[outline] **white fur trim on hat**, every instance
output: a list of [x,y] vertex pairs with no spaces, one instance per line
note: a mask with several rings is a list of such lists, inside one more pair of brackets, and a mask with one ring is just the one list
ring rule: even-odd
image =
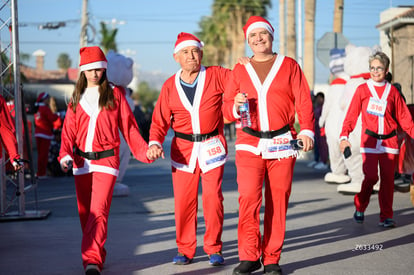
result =
[[94,62],[90,63],[80,66],[80,71],[83,71],[95,69],[107,69],[107,62],[105,61],[96,61],[98,62]]
[[254,29],[259,28],[263,28],[267,30],[271,35],[272,37],[274,36],[274,32],[271,26],[265,22],[254,22],[256,23],[252,23],[247,29],[246,34],[246,39],[247,41],[250,32]]
[[201,40],[201,42],[199,42],[195,40],[185,40],[177,45],[174,50],[174,54],[178,53],[180,50],[186,47],[191,46],[195,46],[201,49],[203,48],[204,44]]

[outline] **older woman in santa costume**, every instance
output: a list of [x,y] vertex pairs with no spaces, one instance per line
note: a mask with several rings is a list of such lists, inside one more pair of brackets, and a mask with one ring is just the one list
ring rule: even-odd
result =
[[[409,110],[401,95],[395,87],[385,80],[385,77],[388,72],[390,61],[387,55],[381,52],[376,52],[369,59],[369,64],[371,78],[365,83],[358,86],[350,104],[342,127],[340,148],[343,153],[345,148],[352,146],[348,140],[349,135],[353,130],[360,114],[361,114],[362,124],[360,150],[362,154],[364,179],[362,183],[361,190],[354,198],[355,209],[354,218],[357,223],[363,223],[364,219],[364,213],[368,205],[375,184],[380,179],[379,197],[380,213],[379,225],[387,228],[396,226],[393,217],[394,171],[395,163],[398,159],[399,147],[396,132],[398,125],[412,138],[414,138],[414,124]],[[380,171],[378,177],[378,166]]]
[[[266,19],[258,16],[251,16],[243,28],[247,42],[254,54],[247,65],[236,64],[226,90],[224,98],[224,117],[233,120],[240,118],[239,107],[247,101],[249,105],[251,121],[251,127],[245,127],[237,130],[236,149],[236,162],[239,199],[238,247],[240,264],[233,270],[233,274],[248,274],[260,268],[262,260],[265,274],[281,274],[279,263],[280,256],[285,233],[285,222],[289,196],[290,196],[294,165],[297,153],[290,144],[290,141],[297,138],[302,140],[304,152],[313,149],[314,127],[314,118],[309,87],[300,66],[292,59],[273,52],[272,47],[274,29]],[[262,236],[260,232],[260,211],[262,204],[262,188],[265,180],[265,202],[264,231]],[[301,130],[298,136],[294,128],[295,116],[295,108],[298,115]]]
[[220,265],[224,264],[221,238],[223,226],[223,198],[221,186],[224,166],[227,156],[227,145],[223,132],[222,97],[224,90],[224,85],[230,70],[215,66],[205,67],[201,65],[203,43],[194,35],[187,33],[180,33],[177,38],[174,51],[174,58],[181,68],[178,72],[167,80],[164,84],[154,110],[150,132],[149,153],[154,159],[163,155],[162,144],[170,127],[174,130],[175,136],[172,141],[171,150],[172,174],[175,204],[176,240],[178,248],[178,254],[173,259],[173,263],[182,265],[191,263],[196,251],[196,236],[199,180],[202,179],[202,190],[203,210],[206,227],[204,238],[204,251],[208,254],[210,265]]
[[119,149],[120,141],[119,130],[120,130],[134,155],[139,160],[146,163],[152,162],[146,157],[148,146],[141,136],[134,117],[124,95],[123,88],[109,85],[106,75],[107,61],[104,54],[98,46],[80,48],[80,76],[68,107],[62,131],[61,144],[59,159],[63,170],[67,171],[72,163],[75,182],[79,214],[83,234],[81,247],[83,264],[87,274],[100,274],[106,257],[106,251],[104,247],[107,237],[107,226],[114,185],[119,172]]

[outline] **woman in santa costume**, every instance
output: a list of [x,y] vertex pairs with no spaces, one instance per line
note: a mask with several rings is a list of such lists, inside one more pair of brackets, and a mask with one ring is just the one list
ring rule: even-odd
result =
[[[254,54],[247,65],[236,64],[224,95],[224,117],[233,121],[240,118],[239,107],[247,101],[249,105],[251,121],[251,126],[237,130],[236,149],[236,161],[239,198],[238,247],[240,264],[233,270],[233,274],[248,274],[260,268],[262,260],[265,274],[281,274],[281,268],[278,264],[284,239],[286,214],[291,188],[294,166],[297,154],[290,142],[297,138],[302,140],[304,152],[313,149],[314,127],[314,116],[309,87],[300,66],[292,59],[273,52],[272,48],[274,29],[266,19],[258,16],[251,16],[243,28],[246,40]],[[260,231],[260,211],[262,204],[262,192],[263,182],[265,182],[265,208],[263,237]],[[295,117],[295,108],[297,113],[301,130],[298,135],[294,129]]]
[[204,239],[204,250],[208,256],[210,265],[221,265],[225,263],[221,252],[222,248],[221,238],[223,227],[223,198],[221,186],[224,166],[227,156],[227,146],[223,131],[222,100],[225,82],[231,70],[216,66],[207,67],[201,66],[203,43],[194,35],[187,33],[180,33],[177,38],[174,51],[174,59],[180,64],[181,69],[164,83],[153,113],[150,133],[149,152],[152,158],[163,156],[162,144],[170,127],[174,130],[175,136],[172,141],[171,150],[172,174],[175,204],[176,240],[178,248],[178,254],[173,259],[173,263],[182,265],[191,263],[196,251],[197,243],[196,239],[199,179],[202,178],[202,190],[203,210],[206,228]]
[[[351,145],[348,139],[349,135],[353,130],[359,115],[361,114],[362,126],[360,149],[363,160],[363,170],[364,178],[362,184],[361,191],[353,197],[356,210],[354,214],[354,218],[357,223],[363,223],[364,219],[364,212],[368,206],[373,187],[377,182],[380,178],[379,199],[380,211],[379,225],[387,228],[396,226],[393,217],[394,171],[395,163],[398,159],[399,147],[396,132],[398,125],[412,138],[414,138],[414,124],[409,110],[404,100],[396,88],[384,79],[388,72],[390,61],[387,55],[381,52],[376,52],[369,59],[369,65],[371,78],[365,83],[358,87],[353,97],[342,126],[340,149],[343,153],[345,148]],[[380,177],[378,175],[378,166],[380,170]]]
[[152,162],[146,157],[148,146],[141,136],[134,117],[124,95],[122,88],[110,85],[106,76],[107,61],[104,54],[98,46],[80,48],[80,75],[67,110],[62,132],[59,159],[62,169],[66,172],[72,164],[75,182],[79,215],[83,234],[81,247],[83,264],[87,274],[100,274],[106,257],[106,251],[104,247],[107,237],[107,226],[114,185],[119,172],[119,148],[120,142],[119,129],[123,135],[136,159],[146,163]]
[[35,128],[35,134],[37,149],[38,156],[37,157],[37,178],[42,179],[47,178],[47,172],[48,158],[49,150],[51,142],[54,138],[53,130],[60,128],[62,122],[60,116],[57,114],[52,112],[49,106],[50,97],[48,93],[42,91],[39,95],[35,104],[37,108],[37,111],[34,116]]

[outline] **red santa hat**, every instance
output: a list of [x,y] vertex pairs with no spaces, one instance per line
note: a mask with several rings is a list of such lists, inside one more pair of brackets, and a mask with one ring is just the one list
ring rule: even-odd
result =
[[195,36],[189,33],[182,32],[178,34],[176,44],[175,42],[174,54],[178,53],[180,50],[186,47],[191,46],[195,46],[199,48],[200,49],[202,49],[204,45],[205,44],[201,41]]
[[43,101],[48,98],[49,98],[49,94],[45,92],[43,92],[39,94],[37,98],[37,101],[35,102],[39,103]]
[[107,67],[107,60],[104,54],[101,49],[97,46],[92,46],[90,47],[84,47],[80,49],[80,61],[79,68],[80,66],[80,71],[83,71],[95,69],[106,69]]
[[243,29],[245,35],[246,41],[248,38],[248,36],[250,32],[254,29],[259,28],[263,28],[267,30],[271,35],[273,38],[274,36],[274,30],[272,26],[267,20],[262,17],[258,16],[251,16],[248,20]]

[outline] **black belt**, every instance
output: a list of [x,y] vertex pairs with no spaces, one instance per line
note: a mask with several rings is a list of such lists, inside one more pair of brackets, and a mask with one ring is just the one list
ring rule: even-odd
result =
[[97,160],[102,159],[108,157],[114,156],[115,154],[114,149],[104,150],[106,151],[94,152],[84,152],[77,148],[75,148],[74,151],[74,153],[84,158],[91,160]]
[[370,136],[371,136],[378,139],[383,140],[396,136],[396,131],[394,130],[390,133],[385,135],[383,134],[378,134],[370,130],[366,129],[365,132],[367,134]]
[[244,127],[242,130],[246,133],[253,136],[260,138],[265,138],[270,139],[274,137],[285,133],[291,130],[289,125],[285,125],[285,126],[277,130],[271,131],[257,131],[252,129],[248,127]]
[[178,132],[175,131],[175,137],[176,137],[187,140],[193,142],[200,142],[207,139],[218,135],[219,134],[218,129],[215,129],[215,130],[209,133],[205,134],[186,134]]

